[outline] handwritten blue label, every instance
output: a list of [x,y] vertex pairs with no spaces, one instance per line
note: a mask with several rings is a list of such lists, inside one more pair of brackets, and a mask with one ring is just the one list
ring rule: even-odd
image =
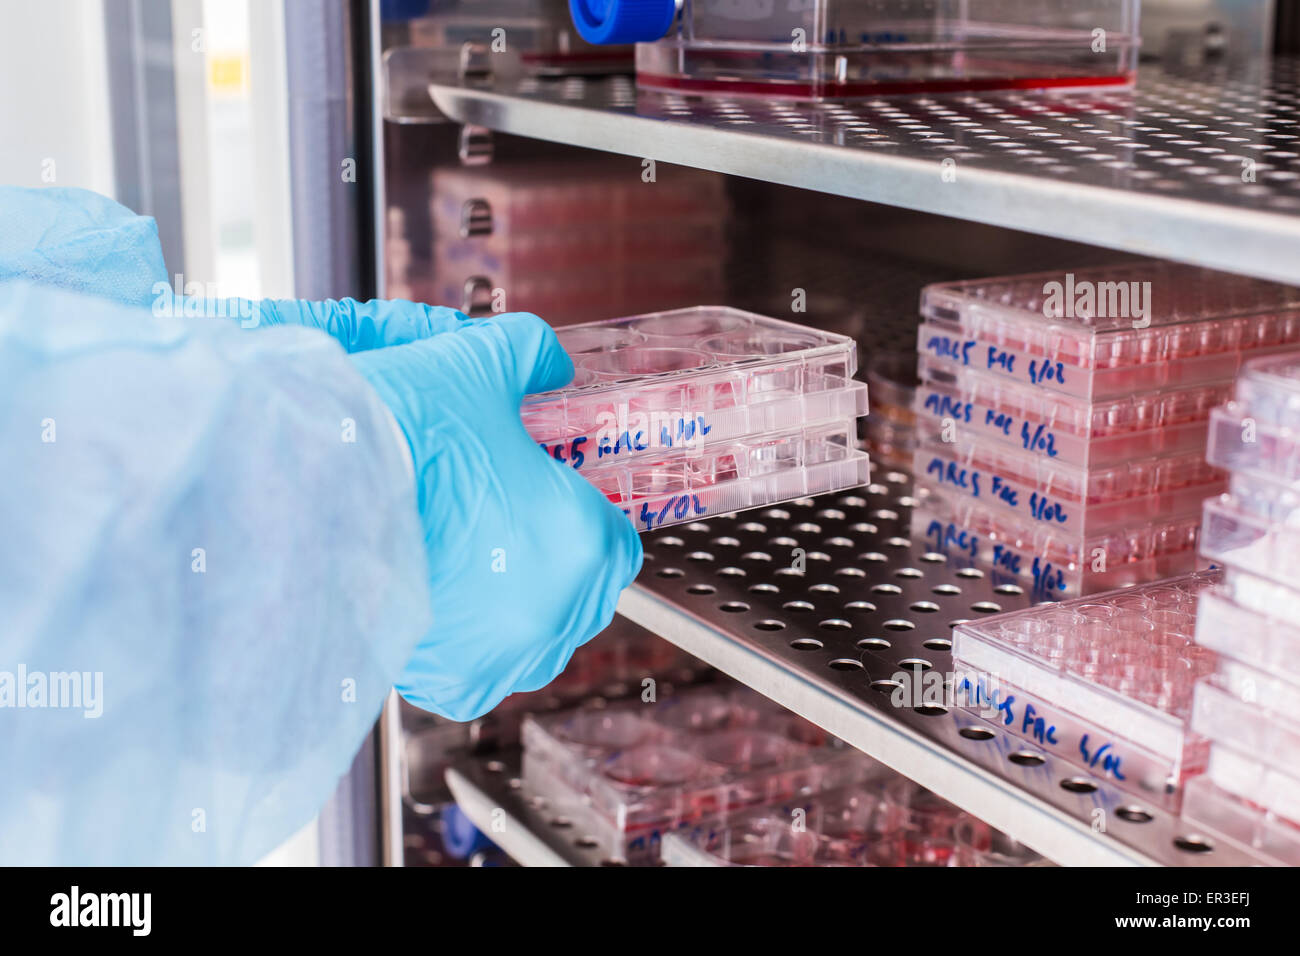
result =
[[1081,737],[1078,748],[1080,755],[1086,766],[1092,769],[1098,769],[1113,776],[1118,780],[1126,779],[1124,774],[1121,770],[1121,757],[1114,752],[1110,742],[1104,743],[1094,751],[1089,750],[1090,735],[1085,734]]
[[924,404],[924,408],[940,418],[952,418],[959,422],[971,423],[973,403],[963,401],[941,393],[934,392],[927,395]]
[[1009,509],[1026,514],[1034,520],[1055,526],[1067,525],[1071,516],[1065,505],[1059,501],[1035,491],[1024,497],[1022,491],[1011,481],[998,474],[989,474],[940,456],[934,456],[925,466],[926,475],[942,485],[959,489],[973,498],[980,498],[986,493]]
[[[707,513],[707,509],[700,501],[698,496],[693,494],[671,495],[658,512],[652,511],[648,503],[642,503],[637,519],[646,531],[663,525],[670,516],[675,522]],[[625,514],[631,516],[631,509],[623,509]]]
[[1003,438],[1011,439],[1013,444],[1017,443],[1025,450],[1051,458],[1059,457],[1056,434],[1045,424],[1031,422],[1005,411],[936,391],[926,392],[922,406],[924,410],[938,419],[951,419],[962,424],[970,424]]
[[1022,446],[1029,451],[1040,452],[1049,457],[1056,457],[1058,453],[1055,444],[1055,435],[1041,423],[1034,426],[1032,431],[1028,422],[1024,422],[1021,426],[1020,434]]
[[[1036,705],[1027,701],[1019,702],[1015,694],[1007,693],[995,685],[990,674],[962,675],[957,688],[960,699],[965,706],[991,713],[992,718],[1004,726],[1012,728],[1021,736],[1049,748],[1062,746],[1061,733],[1050,712],[1041,705]],[[1090,734],[1084,733],[1077,743],[1077,753],[1084,766],[1122,781],[1126,779],[1122,766],[1122,758],[1111,741],[1095,742]]]
[[924,348],[939,357],[948,359],[964,365],[970,365],[970,353],[976,343],[972,340],[965,340],[944,335],[935,334],[928,337]]
[[661,426],[656,441],[652,441],[653,436],[640,429],[626,429],[618,433],[602,434],[597,440],[586,434],[557,444],[539,443],[540,447],[551,457],[576,469],[582,469],[592,451],[584,446],[594,443],[596,462],[611,457],[624,457],[656,447],[668,448],[686,444],[709,435],[713,428],[702,416],[682,417]]
[[986,365],[988,369],[1004,371],[1008,375],[1014,374],[1016,357],[1013,353],[990,345],[987,349]]
[[944,523],[933,519],[927,527],[926,534],[934,551],[947,554],[955,551],[973,558],[977,557],[979,537],[953,523]]
[[[1030,557],[1001,543],[991,543],[991,562],[996,572],[1009,572],[1018,578],[1027,570],[1033,581],[1031,592],[1034,597],[1054,600],[1059,599],[1067,587],[1063,571],[1039,556]],[[978,535],[952,522],[943,522],[937,519],[929,521],[924,534],[930,549],[943,554],[953,554],[974,559],[978,557],[981,540]]]
[[1065,384],[1065,375],[1063,362],[1043,359],[1029,361],[1028,374],[1030,382],[1034,384],[1050,383]]
[[964,468],[956,463],[935,456],[928,464],[926,470],[928,476],[936,478],[941,484],[945,484],[965,490],[973,497],[979,497],[981,493],[981,474],[977,470]]

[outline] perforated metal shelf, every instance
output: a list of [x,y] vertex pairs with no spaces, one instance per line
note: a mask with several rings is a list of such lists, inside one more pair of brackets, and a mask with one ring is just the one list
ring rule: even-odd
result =
[[798,104],[747,98],[702,98],[638,91],[630,77],[509,80],[496,85],[435,79],[428,91],[443,114],[459,122],[532,137],[706,169],[1285,281],[1300,281],[1300,61],[1280,58],[1257,77],[1206,70],[1183,76],[1147,67],[1134,92],[1043,93],[1017,92],[881,98],[851,103]]
[[[848,494],[834,494],[642,535],[647,559],[637,584],[623,595],[618,611],[1064,865],[1247,865],[1255,860],[1192,831],[1175,817],[985,723],[973,728],[971,716],[934,706],[896,707],[890,695],[899,674],[916,668],[951,673],[951,628],[956,621],[1026,606],[1031,599],[1015,585],[995,585],[980,569],[962,567],[909,540],[910,504],[907,474],[887,473],[880,482]],[[795,547],[805,550],[802,574],[794,567]]]

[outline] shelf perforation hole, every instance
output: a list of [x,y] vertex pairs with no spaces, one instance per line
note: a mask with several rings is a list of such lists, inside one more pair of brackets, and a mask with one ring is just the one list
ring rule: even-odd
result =
[[1150,822],[1154,819],[1153,814],[1140,807],[1133,805],[1125,805],[1115,809],[1115,814],[1121,819],[1127,822],[1134,823],[1145,823]]
[[1008,761],[1019,766],[1026,767],[1042,767],[1046,762],[1046,758],[1042,755],[1031,751],[1021,750],[1007,756]]
[[1193,833],[1176,837],[1173,841],[1175,847],[1182,851],[1197,854],[1212,852],[1216,845],[1207,837]]

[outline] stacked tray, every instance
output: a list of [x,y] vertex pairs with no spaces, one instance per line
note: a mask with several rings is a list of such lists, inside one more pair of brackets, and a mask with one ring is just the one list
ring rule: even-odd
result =
[[997,616],[986,621],[962,623],[953,630],[954,688],[957,703],[1026,741],[1027,750],[1052,754],[1168,809],[1177,810],[1181,783],[1203,769],[1208,747],[1188,727],[1195,681],[1215,670],[1215,652],[1193,642],[1198,596],[1219,577],[1218,571],[1206,571]]
[[1300,289],[1178,264],[1139,264],[936,285],[923,290],[918,342],[920,379],[915,405],[921,439],[913,461],[923,505],[914,514],[914,535],[955,551],[999,557],[1003,574],[1026,579],[1041,597],[1054,599],[1186,572],[1194,569],[1201,500],[1227,488],[1226,475],[1203,462],[1208,416],[1230,394],[1232,378],[1243,361],[1294,347],[1300,340]]
[[597,158],[578,162],[567,160],[438,168],[432,175],[430,208],[434,238],[433,282],[429,300],[477,311],[531,311],[558,325],[650,308],[716,300],[722,292],[728,203],[722,176],[681,167],[659,166],[653,182],[643,182],[638,168]]
[[868,758],[746,688],[705,686],[676,694],[659,702],[626,701],[599,708],[582,708],[525,719],[523,782],[531,797],[571,820],[606,849],[610,858],[631,863],[652,863],[658,859],[663,836],[671,832],[721,826],[729,817],[761,806],[792,804],[824,790],[845,786],[865,777],[874,765]]
[[690,827],[663,835],[662,861],[669,866],[880,866],[891,867],[998,866],[1049,866],[1038,854],[909,780],[879,767],[854,786],[823,792],[805,800],[761,807],[731,816],[719,825]]
[[1184,815],[1201,827],[1277,863],[1300,865],[1300,654],[1298,559],[1300,555],[1300,368],[1300,352],[1248,362],[1237,383],[1235,400],[1212,413],[1207,458],[1231,472],[1230,493],[1206,502],[1201,542],[1204,555],[1224,568],[1224,582],[1205,597],[1197,622],[1196,640],[1220,654],[1219,670],[1197,686],[1192,721],[1195,730],[1212,741],[1206,775],[1189,786]]
[[866,365],[865,377],[871,392],[871,410],[865,422],[865,438],[867,447],[876,462],[890,467],[910,470],[917,441],[914,406],[917,385],[915,355],[910,352],[886,352],[873,355]]
[[860,485],[869,480],[868,456],[857,447],[858,419],[867,413],[866,384],[855,381],[856,349],[853,339],[725,307],[701,306],[566,327],[558,335],[575,364],[575,381],[563,390],[527,397],[520,410],[525,427],[546,453],[575,469],[605,493],[642,531]]

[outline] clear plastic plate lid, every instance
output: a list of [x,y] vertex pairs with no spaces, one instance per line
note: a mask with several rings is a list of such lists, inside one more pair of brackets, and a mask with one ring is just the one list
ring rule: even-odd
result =
[[1057,392],[1092,398],[1128,393],[1138,388],[1193,386],[1232,378],[1242,357],[1300,344],[1300,288],[1174,263],[1142,263],[931,285],[922,291],[921,310],[925,318],[918,343],[921,352],[952,365],[975,368]]
[[607,820],[628,831],[654,826],[672,827],[684,821],[715,817],[730,810],[785,799],[857,778],[869,764],[859,753],[826,737],[815,742],[802,722],[774,720],[787,715],[765,698],[745,688],[705,686],[681,692],[656,703],[626,700],[598,709],[586,707],[524,718],[524,779],[550,799],[576,795]]
[[1237,399],[1251,409],[1251,413],[1255,418],[1273,425],[1300,428],[1300,351],[1291,351],[1274,356],[1252,360],[1244,365],[1238,378],[1236,388]]
[[598,468],[584,475],[626,514],[640,532],[703,518],[864,485],[869,479],[869,458],[856,447],[856,423],[851,421],[768,435],[716,447],[701,456],[657,461],[646,459]]
[[[1288,483],[1300,481],[1300,428],[1278,423],[1254,412],[1259,400],[1257,395],[1252,402],[1231,402],[1211,413],[1207,444],[1207,460],[1218,467],[1257,475]],[[1300,413],[1293,418],[1294,426],[1300,426]]]
[[915,412],[927,435],[937,433],[950,423],[956,432],[999,442],[1045,458],[1089,468],[1165,453],[1199,450],[1204,447],[1207,419],[1214,408],[1229,399],[1233,386],[1227,382],[1187,388],[1144,391],[1110,399],[1086,400],[1024,384],[969,367],[954,367],[922,356],[920,364],[923,381],[917,392]]
[[[981,680],[983,689],[973,703],[984,706],[1012,732],[1016,732],[1095,772],[1133,785],[1142,778],[1158,787],[1165,771],[1180,775],[1196,764],[1185,728],[1196,680],[1215,671],[1216,654],[1193,641],[1198,592],[1219,579],[1219,572],[1204,572],[1021,610],[983,621],[959,624],[954,630],[953,658],[958,670],[969,669],[963,680]],[[1041,703],[1034,707],[1022,696],[1031,695]],[[1014,688],[1024,693],[1017,703]]]
[[[1202,452],[1195,451],[1141,458],[1089,470],[994,443],[982,442],[962,437],[953,442],[926,440],[919,445],[915,459],[915,474],[950,489],[953,493],[982,499],[1020,513],[1026,518],[1062,528],[1082,527],[1085,519],[1102,515],[1108,505],[1163,495],[1164,513],[1185,512],[1203,498],[1224,490],[1227,475],[1205,462]],[[1123,515],[1134,525],[1162,513],[1148,500],[1145,511]]]
[[1227,746],[1215,743],[1211,748],[1206,774],[1208,779],[1224,791],[1245,800],[1293,825],[1296,839],[1300,839],[1300,778],[1296,775],[1300,754],[1272,755],[1267,759],[1261,759],[1259,755],[1252,756]]
[[[919,504],[913,510],[912,535],[929,549],[988,570],[995,580],[1026,582],[1037,598],[1053,600],[1090,590],[1099,590],[1192,571],[1196,565],[1196,542],[1201,523],[1200,508],[1136,525],[1070,530],[1027,519],[987,501],[955,496],[947,488],[918,481]],[[1098,555],[1105,555],[1104,563],[1097,562]]]
[[1290,587],[1295,586],[1295,570],[1300,564],[1300,497],[1289,486],[1243,474],[1236,474],[1232,478],[1231,493],[1205,500],[1200,542],[1202,553],[1211,561],[1245,571]]
[[634,460],[667,460],[699,454],[708,446],[814,424],[853,419],[866,414],[866,385],[856,381],[856,345],[850,338],[726,307],[702,306],[560,328],[556,335],[575,363],[575,381],[565,389],[525,398],[520,413],[530,435],[553,457],[583,471]]

